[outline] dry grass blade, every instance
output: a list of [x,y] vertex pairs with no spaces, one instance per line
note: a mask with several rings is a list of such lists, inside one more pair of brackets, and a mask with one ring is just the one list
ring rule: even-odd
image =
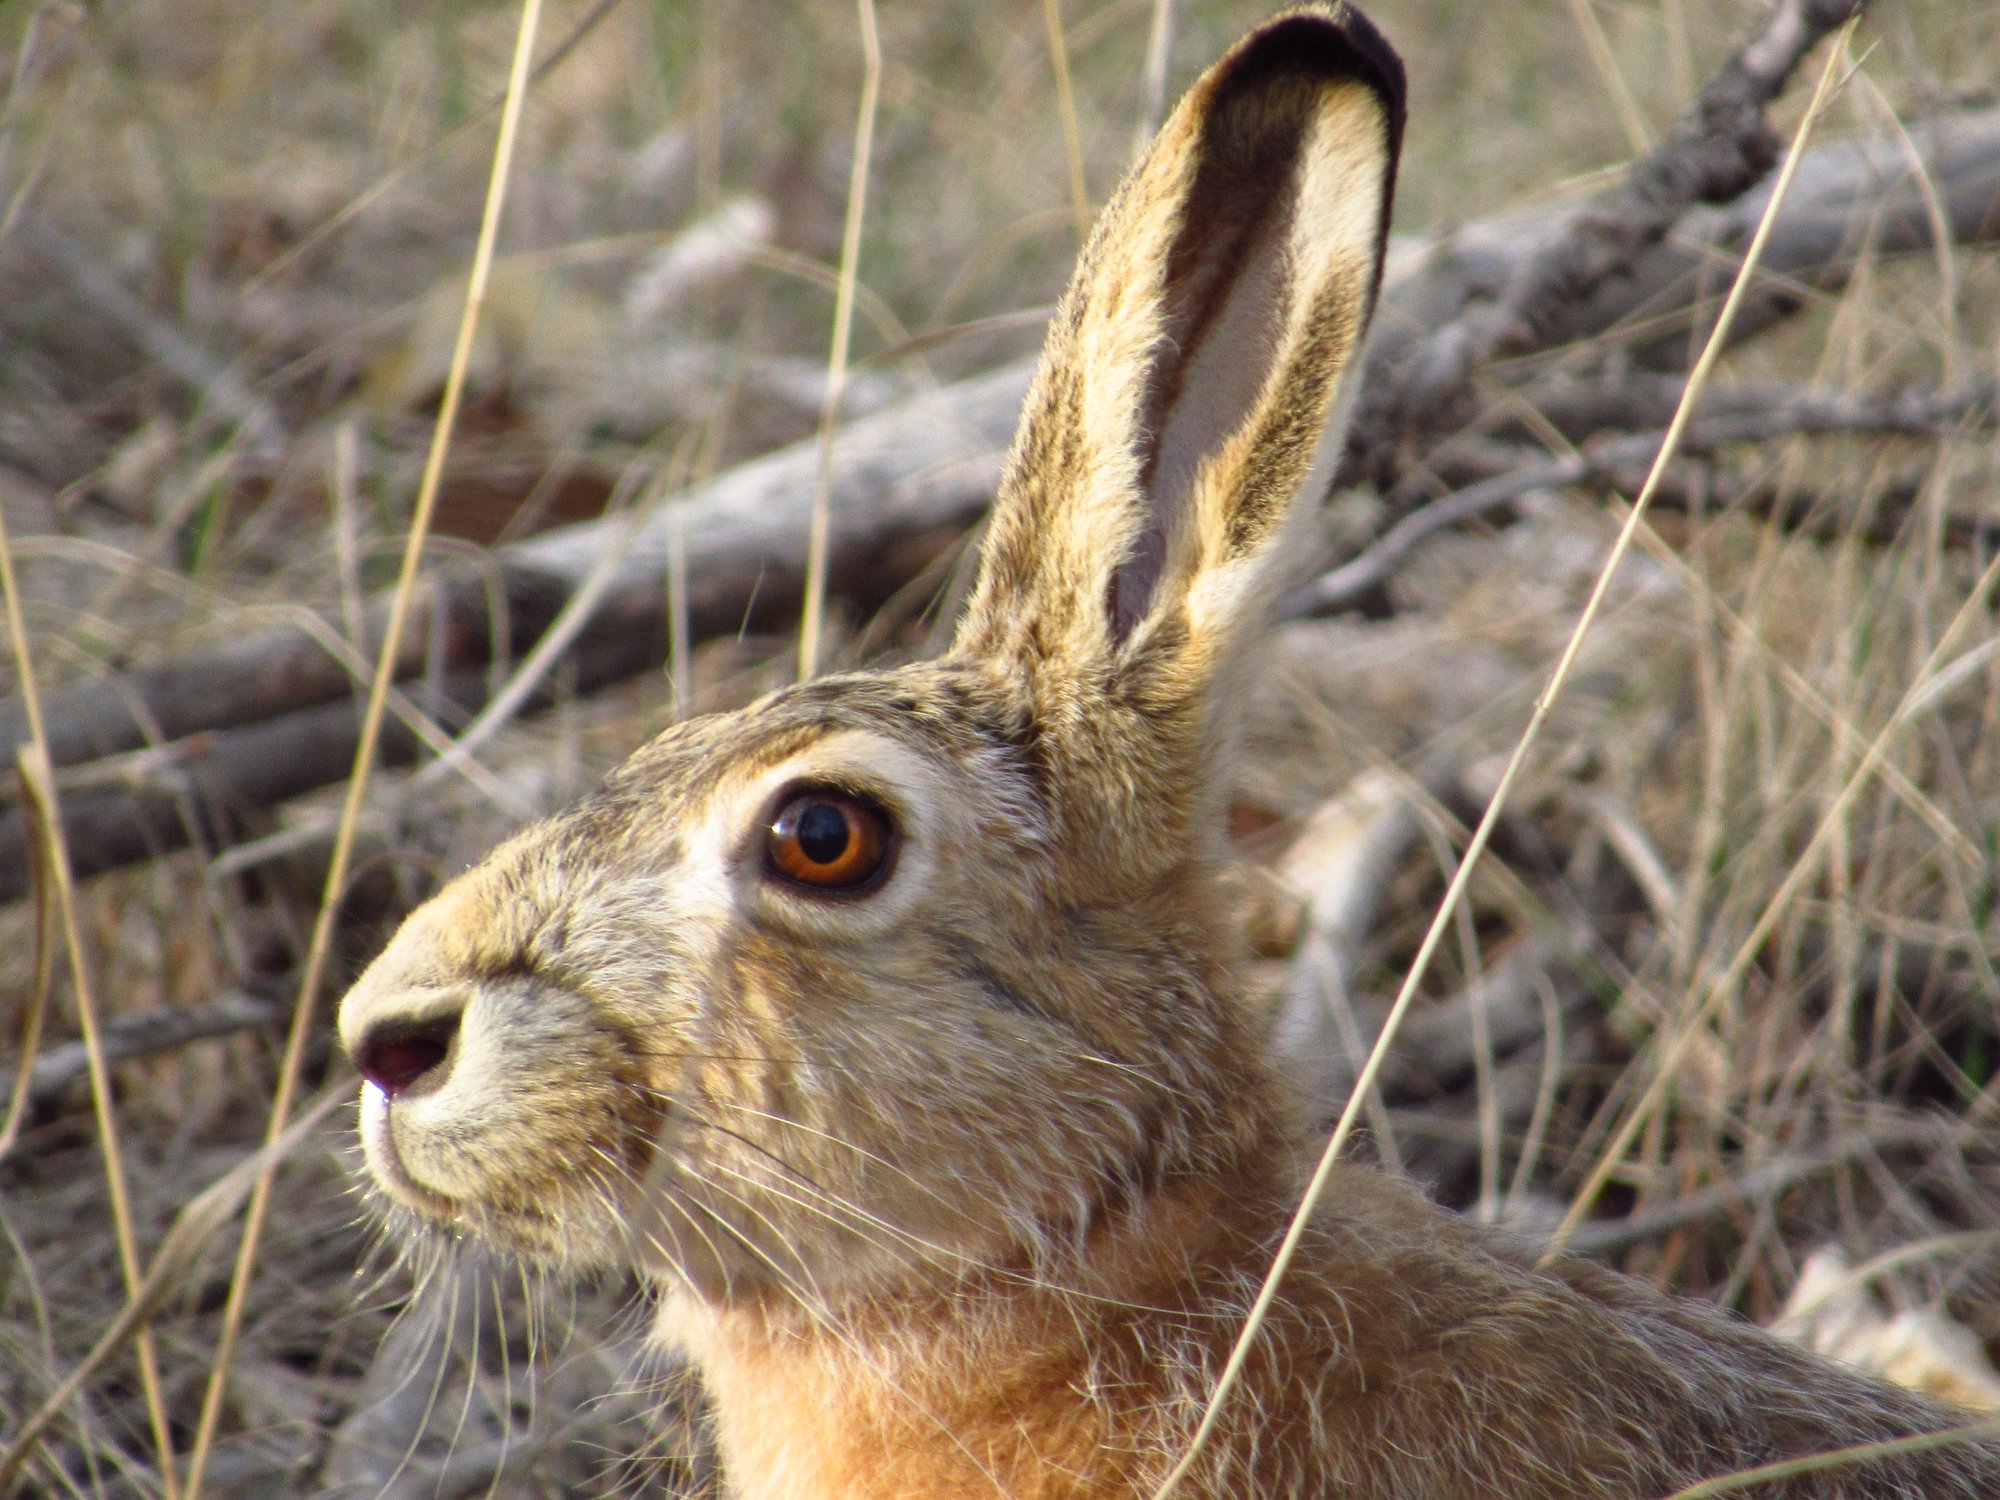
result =
[[1648,1083],[1597,1160],[1552,1239],[1550,1255],[1558,1251],[1605,1188],[1641,1130],[1659,1108],[1680,1065],[1717,1010],[1747,974],[1786,911],[1815,872],[1834,830],[1840,827],[1861,794],[1878,775],[1891,742],[1936,696],[1933,690],[1951,671],[1945,657],[2000,580],[2000,557],[1983,571],[1882,729],[1871,742],[1793,863],[1786,877],[1765,903],[1761,915],[1692,1013],[1650,1065]]
[[[110,1063],[176,1051],[201,1040],[223,1037],[251,1029],[274,1029],[289,1017],[289,1006],[247,994],[224,994],[203,1005],[170,1004],[121,1014],[101,1028],[101,1051]],[[8,1094],[8,1110],[55,1105],[77,1081],[88,1077],[88,1048],[78,1040],[47,1049],[24,1072],[24,1097]]]
[[1134,151],[1135,156],[1142,152],[1158,128],[1164,108],[1168,65],[1173,33],[1173,0],[1152,0],[1143,77],[1143,101],[1142,112],[1136,128]]
[[[145,1338],[144,1325],[195,1269],[204,1250],[242,1205],[257,1179],[291,1154],[350,1094],[344,1083],[327,1090],[279,1138],[236,1164],[222,1177],[187,1202],[165,1234],[127,1303],[85,1356],[22,1426],[0,1458],[0,1493],[4,1493],[30,1459],[49,1426],[77,1396],[95,1373],[135,1338]],[[171,1471],[162,1476],[171,1485]]]
[[1619,65],[1592,0],[1570,0],[1570,7],[1593,63],[1610,95],[1628,144],[1636,156],[1643,156],[1652,149],[1652,143],[1636,98]]
[[832,448],[842,392],[846,379],[869,170],[880,91],[882,58],[873,0],[856,0],[864,67],[845,217],[826,394],[820,423],[818,475],[811,515],[804,607],[800,630],[799,675],[802,681],[816,676],[820,656],[827,578],[832,480]]
[[1649,500],[1667,470],[1708,377],[1718,359],[1813,128],[1831,96],[1852,27],[1851,21],[1833,46],[1790,145],[1766,209],[1702,353],[1691,370],[1683,397],[1642,489],[1635,498],[1586,603],[1510,757],[1399,990],[1249,1313],[1186,1451],[1154,1493],[1153,1500],[1166,1500],[1193,1469],[1241,1372],[1357,1120],[1441,940],[1452,923],[1513,786],[1578,659],[1584,642],[1603,606],[1613,578],[1636,537]]
[[1059,0],[1043,0],[1042,11],[1063,128],[1071,198],[1080,244],[1088,238],[1090,223],[1089,201],[1064,28]]
[[[91,1091],[119,1255],[129,1297],[136,1295],[142,1272],[94,994],[76,912],[75,884],[64,838],[59,799],[47,750],[48,744],[8,530],[0,514],[0,582],[22,698],[30,726],[30,742],[16,751],[16,761],[31,817],[35,864],[50,888],[71,971],[80,1026],[89,1063]],[[142,1325],[138,1338],[138,1361],[145,1404],[161,1464],[167,1500],[176,1500],[172,1443],[152,1339]],[[10,1140],[18,1118],[18,1103],[1,1138]],[[30,1031],[39,1031],[40,1004],[31,1010]],[[32,1033],[22,1061],[24,1070],[32,1065]]]
[[[358,822],[426,540],[440,489],[452,431],[463,399],[480,310],[491,273],[510,164],[518,133],[541,11],[541,0],[523,0],[507,89],[465,305],[418,495],[314,928],[301,989],[284,1052],[266,1137],[273,1144],[284,1135],[303,1059],[311,1019],[330,954],[340,895],[345,886]],[[205,1395],[189,1467],[186,1495],[196,1500],[213,1445],[278,1162],[272,1155],[257,1174],[223,1317],[223,1327]]]
[[[25,1008],[19,1043],[19,1063],[4,1122],[0,1122],[0,1160],[4,1160],[15,1146],[25,1116],[53,979],[56,913],[40,853],[45,841],[38,840],[30,843],[30,905],[36,917],[30,995]],[[58,826],[39,810],[32,821],[43,827]],[[34,794],[26,777],[21,778],[21,794],[25,800]]]
[[[1639,1132],[1663,1098],[1678,1065],[1712,1011],[1751,964],[1783,912],[1816,865],[1819,852],[1853,800],[1869,782],[1893,732],[1907,719],[1921,689],[1933,678],[1939,663],[1976,601],[1984,596],[2000,569],[1998,564],[1991,566],[1971,592],[1953,627],[1947,630],[1882,733],[1873,740],[1831,808],[1826,813],[1780,887],[1718,981],[1652,1065],[1648,1084],[1599,1158],[1551,1240],[1549,1255],[1558,1253],[1610,1179]],[[1835,49],[1801,127],[1800,139],[1815,115],[1841,49]],[[1797,158],[1797,139],[1772,201],[1775,207]],[[1725,332],[1731,307],[1726,305],[1716,333]],[[1758,248],[1753,241],[1745,272]],[[1739,275],[1738,290],[1746,279]]]
[[1706,1500],[1710,1497],[1734,1493],[1757,1485],[1885,1458],[1922,1453],[1960,1443],[2000,1435],[2000,1418],[1898,1439],[1863,1444],[1791,1460],[1780,1461],[1717,1477],[1677,1491],[1663,1500]]

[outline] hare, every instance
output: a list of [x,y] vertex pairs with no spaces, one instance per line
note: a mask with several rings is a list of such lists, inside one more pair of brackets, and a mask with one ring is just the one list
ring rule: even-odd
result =
[[[686,1350],[707,1382],[728,1482],[743,1500],[1151,1496],[1183,1452],[1296,1202],[1313,1147],[1241,988],[1237,939],[1218,883],[1234,689],[1295,544],[1289,527],[1329,479],[1342,443],[1347,384],[1377,293],[1404,115],[1400,60],[1360,13],[1341,7],[1289,12],[1253,32],[1194,85],[1103,215],[1051,331],[954,644],[938,661],[804,682],[735,713],[684,721],[635,754],[582,804],[516,836],[414,913],[344,1001],[340,1034],[362,1075],[365,1154],[391,1214],[412,1232],[469,1238],[556,1269],[631,1266],[658,1289],[658,1336]],[[1749,1465],[1952,1427],[1964,1418],[1787,1346],[1738,1321],[1578,1260],[1548,1267],[1373,1170],[1339,1172],[1215,1431],[1176,1493],[1189,1497],[1611,1497],[1645,1500]],[[1966,1440],[1761,1484],[1763,1496],[2000,1497],[2000,1445]]]

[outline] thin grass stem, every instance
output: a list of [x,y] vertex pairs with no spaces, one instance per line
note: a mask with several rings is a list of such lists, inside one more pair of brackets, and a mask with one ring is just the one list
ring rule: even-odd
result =
[[[291,1110],[310,1028],[331,950],[340,896],[345,887],[359,820],[432,517],[435,511],[454,424],[463,398],[479,315],[490,276],[541,12],[541,0],[523,0],[510,73],[464,308],[370,692],[292,1022],[285,1046],[266,1137],[272,1144],[283,1135]],[[197,1500],[219,1421],[278,1165],[274,1157],[259,1174],[252,1193],[224,1310],[222,1330],[206,1390],[189,1467],[186,1500]]]
[[[50,766],[47,735],[4,514],[0,514],[0,579],[22,701],[29,721],[30,740],[15,756],[33,823],[38,825],[42,870],[52,895],[72,977],[120,1262],[128,1297],[136,1297],[143,1278],[98,1013],[76,911],[75,883],[61,816],[59,794]],[[149,1328],[141,1326],[136,1342],[142,1393],[161,1466],[166,1500],[178,1500],[173,1444],[160,1383],[157,1355]],[[31,1052],[24,1052],[22,1082],[31,1063]],[[11,1113],[6,1135],[11,1139],[17,1120]],[[17,1104],[28,1092],[21,1086],[16,1093]],[[39,1016],[31,1014],[31,1025],[39,1031]]]
[[1090,212],[1081,141],[1059,0],[1042,0],[1042,11],[1057,95],[1058,110],[1063,128],[1072,207],[1080,243],[1087,240],[1090,227]]
[[821,652],[829,550],[833,440],[846,379],[870,164],[880,91],[881,51],[873,0],[856,0],[864,66],[845,216],[826,393],[818,434],[818,471],[810,522],[804,606],[800,629],[799,678],[808,681],[817,674]]

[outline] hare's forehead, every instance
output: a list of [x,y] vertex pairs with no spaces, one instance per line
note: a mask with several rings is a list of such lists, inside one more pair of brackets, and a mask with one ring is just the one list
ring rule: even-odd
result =
[[577,809],[577,825],[590,840],[646,845],[681,868],[729,863],[744,838],[764,826],[792,789],[833,788],[880,804],[909,838],[948,846],[999,826],[1030,842],[1040,842],[1046,819],[1031,776],[1008,747],[977,735],[934,736],[904,722],[799,723],[777,717],[685,725],[686,733],[671,731],[615,772],[599,796]]

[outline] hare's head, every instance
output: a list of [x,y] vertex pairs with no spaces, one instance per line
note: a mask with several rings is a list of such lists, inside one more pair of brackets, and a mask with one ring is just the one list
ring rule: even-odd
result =
[[1052,330],[953,650],[935,663],[812,681],[733,713],[683,722],[635,755],[583,804],[519,835],[413,915],[343,1004],[341,1034],[363,1073],[366,1152],[380,1186],[411,1218],[563,1265],[630,1263],[714,1297],[855,1290],[932,1266],[1029,1260],[1083,1230],[1104,1207],[1269,1144],[1261,1041],[1233,989],[1230,925],[1213,888],[1234,678],[1286,557],[1288,517],[1327,483],[1340,449],[1343,372],[1359,349],[1377,286],[1401,121],[1400,65],[1366,21],[1346,9],[1283,16],[1251,36],[1198,82],[1104,214]]

